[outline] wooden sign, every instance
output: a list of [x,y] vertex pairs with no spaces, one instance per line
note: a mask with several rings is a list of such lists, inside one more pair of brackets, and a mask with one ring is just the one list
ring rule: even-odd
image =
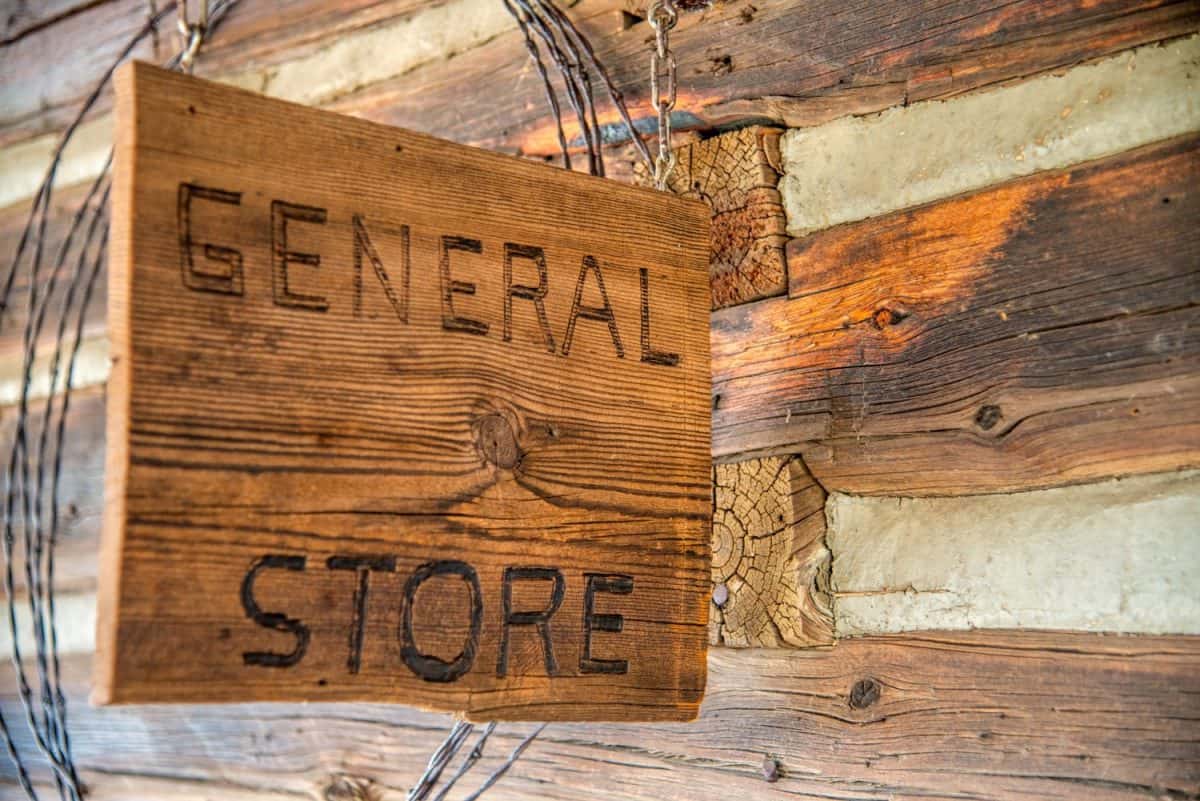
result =
[[100,703],[372,700],[458,711],[477,719],[685,720],[694,717],[704,689],[710,541],[710,427],[708,211],[702,204],[314,110],[134,63],[118,74],[109,301],[114,366],[108,392],[108,493],[102,561],[95,699]]

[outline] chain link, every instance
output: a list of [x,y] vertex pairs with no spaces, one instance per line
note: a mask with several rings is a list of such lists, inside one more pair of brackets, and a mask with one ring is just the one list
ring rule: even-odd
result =
[[200,0],[200,14],[199,21],[195,23],[189,22],[188,10],[189,0],[178,0],[178,29],[182,39],[180,65],[183,71],[189,74],[193,73],[193,61],[203,42],[209,24],[209,0]]
[[676,164],[676,157],[672,148],[671,113],[676,103],[676,59],[669,46],[669,31],[675,27],[678,15],[674,0],[656,0],[649,8],[648,21],[655,33],[655,47],[651,56],[650,73],[651,102],[657,113],[658,123],[658,153],[654,162],[654,178],[656,187],[660,190],[666,190],[669,177]]

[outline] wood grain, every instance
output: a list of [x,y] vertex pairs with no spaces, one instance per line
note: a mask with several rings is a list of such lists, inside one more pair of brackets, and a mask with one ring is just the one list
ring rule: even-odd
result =
[[[0,147],[43,133],[62,130],[99,78],[146,21],[149,9],[145,0],[103,0],[84,3],[77,0],[57,0],[10,16],[17,17],[0,48],[0,71],[7,77],[4,102],[0,104]],[[384,21],[406,17],[427,7],[421,0],[284,0],[270,4],[243,2],[227,14],[217,32],[206,41],[201,57],[197,59],[197,73],[206,77],[258,68],[264,70],[281,62],[306,56],[335,40]],[[170,12],[161,24],[158,37],[148,37],[132,54],[134,58],[165,60],[179,50],[175,16]],[[112,99],[109,91],[98,102],[97,113],[111,110]],[[72,53],[71,58],[47,59],[46,53]]]
[[[942,98],[1195,31],[1200,27],[1200,4],[1193,0],[1025,0],[999,5],[980,0],[879,5],[868,1],[737,0],[684,16],[671,41],[679,59],[680,92],[675,129],[706,129],[754,120],[799,127],[925,99]],[[458,141],[536,155],[555,154],[557,142],[538,80],[527,80],[528,60],[520,36],[515,30],[482,45],[399,77],[360,88],[337,101],[338,109]],[[0,145],[61,128],[95,77],[146,12],[142,0],[107,0],[0,49],[5,74],[15,75],[12,111],[0,116]],[[282,7],[248,3],[237,8],[207,46],[199,65],[200,75],[214,75],[250,65],[278,64],[315,50],[352,31],[413,13],[425,5],[414,0],[371,1],[293,0]],[[645,73],[647,24],[615,24],[624,0],[582,0],[570,9],[642,123],[651,123]],[[87,53],[87,58],[62,59],[49,71],[40,68],[39,54],[49,52]],[[612,142],[626,137],[611,109],[601,108]],[[174,47],[173,37],[163,34],[163,47]]]
[[62,21],[68,16],[94,3],[94,0],[44,0],[40,3],[31,4],[25,0],[3,0],[0,4],[0,45],[7,45],[35,30],[49,26]]
[[[710,643],[734,646],[804,647],[829,643],[829,563],[839,565],[843,594],[837,595],[836,622],[855,636],[930,627],[989,628],[1026,625],[1057,629],[1177,632],[1194,625],[1187,599],[1196,593],[1187,582],[1192,568],[1186,475],[1161,474],[1017,495],[962,496],[945,499],[853,498],[837,495],[827,528],[824,495],[798,461],[773,457],[717,466],[713,500],[712,583],[725,583],[730,593],[724,610],[710,611]],[[76,608],[93,609],[103,492],[104,394],[100,388],[74,395],[68,426],[61,500],[67,525],[56,556],[60,592],[88,595]],[[1012,615],[994,613],[997,602],[1025,596],[1002,575],[1015,573],[1042,577],[1025,591],[1036,594],[1036,603],[1005,604]],[[74,643],[93,641],[94,612],[60,622],[60,632]],[[1005,529],[1005,550],[991,559],[997,529],[986,521],[1019,519],[1025,522]],[[792,517],[792,529],[771,526],[770,514]],[[938,556],[915,564],[913,554],[924,549]],[[912,538],[896,546],[898,526]],[[1117,551],[1121,566],[1102,567]],[[849,506],[860,509],[857,515],[838,514]],[[955,515],[967,516],[971,525],[957,523]],[[1028,568],[1020,568],[1022,553],[1028,556]],[[0,661],[5,656],[0,632]]]
[[[55,589],[62,593],[96,590],[97,558],[104,501],[105,391],[102,386],[72,393],[66,416],[64,439],[65,446],[61,454],[62,471],[58,488],[60,527],[55,555]],[[17,418],[17,407],[5,407],[0,413],[0,442],[12,443]],[[29,440],[39,444],[44,415],[44,401],[32,403],[28,422]],[[22,541],[24,518],[18,512],[13,519],[18,544]],[[26,584],[23,569],[15,574],[15,589],[23,596]],[[52,463],[54,451],[51,446],[47,451],[46,463]],[[55,399],[55,420],[61,408],[61,399]]]
[[[0,361],[20,363],[24,352],[23,337],[29,314],[30,287],[36,286],[39,296],[44,299],[50,278],[74,215],[86,197],[90,183],[56,190],[47,220],[41,269],[35,281],[31,283],[27,268],[20,270],[14,282],[0,328]],[[0,210],[0,262],[6,271],[10,268],[29,213],[28,204],[19,203]],[[104,334],[106,321],[105,282],[101,276],[85,315],[85,335],[92,336]],[[37,344],[52,348],[57,328],[48,321],[43,324]],[[77,262],[78,244],[84,237],[82,232],[76,235],[70,258],[63,263],[69,268],[74,268]],[[55,298],[61,304],[65,282],[60,279]]]
[[[780,130],[761,126],[752,126],[683,145],[675,149],[678,164],[669,176],[668,187],[676,195],[703,200],[712,210],[710,282],[713,308],[722,308],[787,293],[787,275],[784,251],[787,223],[778,184],[782,170],[779,151]],[[641,185],[653,186],[653,176],[640,162],[636,174]]]
[[703,692],[710,522],[707,210],[705,205],[273,100],[136,63],[120,72],[109,303],[114,369],[109,383],[106,521],[101,554],[97,697],[102,702],[261,700],[394,700],[498,719],[691,719]]
[[832,644],[834,624],[829,589],[831,553],[826,546],[825,493],[808,472],[799,456],[758,458],[714,467],[713,555],[714,606],[710,612],[710,643],[739,647],[806,647]]
[[[1200,748],[1194,735],[1200,720],[1200,637],[1138,637],[996,631],[846,639],[830,650],[711,649],[710,686],[699,721],[683,725],[552,725],[487,797],[501,801],[536,798],[546,801],[601,797],[638,801],[716,801],[729,798],[882,801],[889,799],[1076,799],[1083,801],[1190,799],[1200,794]],[[349,786],[369,789],[371,801],[401,800],[449,724],[448,719],[396,706],[367,704],[296,706],[272,704],[88,708],[84,661],[69,664],[72,742],[93,798],[109,801],[153,798],[165,801],[335,799]],[[502,726],[480,771],[495,765],[525,729]],[[773,784],[761,779],[763,757],[778,760],[781,778]],[[8,684],[3,712],[18,719]],[[0,797],[16,799],[20,790],[0,783]],[[0,775],[13,780],[6,760]],[[17,730],[28,750],[28,731]]]
[[1071,169],[1037,175],[963,197],[818,233],[789,244],[791,296],[715,312],[713,319],[714,453],[719,456],[800,448],[811,471],[827,489],[853,493],[923,495],[993,492],[1065,484],[1114,475],[1161,471],[1200,464],[1200,192],[1200,139],[1190,136]]
[[[908,103],[942,98],[1059,68],[1200,29],[1200,3],[1195,0],[1021,0],[1000,4],[983,0],[927,1],[883,4],[869,0],[736,0],[682,16],[670,39],[678,60],[679,94],[673,123],[676,130],[708,130],[754,122],[800,128],[851,114],[865,114]],[[431,63],[395,79],[375,83],[336,101],[337,109],[461,141],[528,154],[556,154],[556,132],[537,81],[525,78],[529,69],[518,33],[513,32],[443,62]],[[653,131],[646,74],[648,25],[638,24],[623,30],[612,24],[608,0],[583,0],[571,9],[639,120]],[[607,138],[618,141],[626,136],[614,111],[604,106],[600,111]]]

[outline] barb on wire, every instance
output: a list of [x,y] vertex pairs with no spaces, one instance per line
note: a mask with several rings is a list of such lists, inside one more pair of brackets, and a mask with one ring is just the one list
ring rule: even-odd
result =
[[[26,288],[21,387],[5,479],[4,521],[1,542],[4,560],[3,580],[14,670],[22,709],[36,749],[49,765],[59,801],[81,801],[86,793],[73,759],[61,673],[55,597],[55,552],[61,532],[60,495],[67,418],[85,323],[107,252],[109,225],[107,217],[112,152],[75,212],[63,240],[48,267],[43,268],[55,184],[63,152],[110,83],[115,70],[148,36],[157,39],[160,22],[176,10],[182,46],[163,66],[190,72],[205,39],[240,0],[200,0],[200,17],[192,23],[185,0],[158,8],[152,1],[145,24],[134,33],[113,63],[105,70],[62,135],[35,196],[9,269],[0,284],[0,326],[10,315],[13,292],[18,285]],[[578,121],[592,174],[603,175],[603,135],[596,109],[593,76],[599,79],[645,163],[654,166],[647,146],[636,131],[621,96],[587,40],[551,0],[503,0],[516,19],[543,84],[556,122],[565,167],[572,166],[558,95],[542,53],[558,68],[569,105]],[[408,801],[425,801],[474,731],[473,724],[458,722],[431,758],[426,770],[408,797]],[[18,783],[30,801],[41,799],[7,718],[0,711],[0,736],[16,771]],[[445,801],[451,789],[480,762],[497,725],[489,723],[432,801]],[[544,728],[544,724],[531,731],[466,799],[475,801],[504,776]],[[18,564],[23,581],[32,629],[32,651],[25,649],[27,636],[18,624]],[[49,362],[43,358],[43,332],[50,320],[55,333]],[[49,364],[45,386],[34,387],[36,364]],[[46,393],[36,426],[31,412],[38,390]],[[33,655],[32,675],[24,657]]]
[[[49,765],[59,801],[81,801],[85,791],[73,759],[61,677],[55,595],[55,551],[61,531],[60,492],[66,421],[85,322],[106,255],[108,234],[107,207],[112,151],[73,217],[56,255],[44,270],[48,227],[57,175],[64,150],[108,86],[115,71],[147,37],[156,36],[161,21],[176,9],[172,3],[159,10],[151,3],[151,11],[95,85],[63,133],[37,190],[9,269],[0,286],[0,326],[10,316],[13,291],[19,281],[26,289],[21,386],[5,478],[6,491],[2,543],[5,567],[3,578],[14,669],[22,710],[35,747]],[[239,0],[216,0],[211,7],[203,0],[200,23],[188,23],[189,35],[182,50],[167,62],[169,69],[189,65],[205,36]],[[31,801],[40,799],[9,722],[0,712],[0,736],[16,771],[19,785]],[[32,630],[28,635],[18,625],[18,561]],[[53,346],[48,363],[43,357],[43,334],[48,320],[55,320]],[[46,393],[39,420],[32,420],[32,407],[38,390]],[[36,364],[47,363],[45,386],[34,387]],[[32,673],[25,660],[33,657]]]
[[655,163],[645,142],[637,131],[622,95],[597,57],[590,43],[569,18],[552,0],[503,0],[507,9],[517,22],[523,35],[526,48],[541,79],[555,123],[564,166],[571,168],[570,143],[567,138],[559,95],[545,65],[547,60],[555,65],[561,77],[562,88],[580,131],[580,137],[587,155],[589,172],[594,175],[604,175],[603,149],[604,135],[597,113],[593,78],[598,79],[624,126],[639,155],[649,169],[653,170]]
[[[406,801],[425,801],[436,786],[442,774],[462,749],[474,728],[473,724],[456,721],[447,737],[431,758],[424,773],[406,797]],[[503,777],[548,725],[544,723],[538,725],[520,741],[501,764],[494,768],[477,788],[464,797],[464,801],[476,801]],[[485,746],[497,727],[495,721],[487,724],[452,776],[430,801],[445,801],[451,789],[483,759]]]

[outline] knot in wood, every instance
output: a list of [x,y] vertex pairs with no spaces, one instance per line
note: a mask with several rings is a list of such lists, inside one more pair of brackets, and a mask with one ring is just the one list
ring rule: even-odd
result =
[[506,417],[499,413],[489,413],[478,419],[474,427],[477,450],[486,462],[506,470],[511,470],[519,465],[523,456],[513,426]]
[[867,678],[860,680],[854,684],[850,692],[849,705],[852,709],[859,710],[869,707],[879,700],[881,693],[881,685],[875,679]]
[[377,801],[378,797],[372,787],[372,783],[369,779],[352,777],[345,775],[339,775],[331,778],[329,785],[324,790],[323,797],[325,801]]
[[975,422],[978,427],[985,431],[992,429],[1000,420],[1002,416],[1001,410],[998,406],[989,404],[981,407],[978,411],[975,417]]
[[879,309],[873,314],[871,322],[872,326],[878,330],[898,324],[907,318],[909,315],[905,310],[884,307]]

